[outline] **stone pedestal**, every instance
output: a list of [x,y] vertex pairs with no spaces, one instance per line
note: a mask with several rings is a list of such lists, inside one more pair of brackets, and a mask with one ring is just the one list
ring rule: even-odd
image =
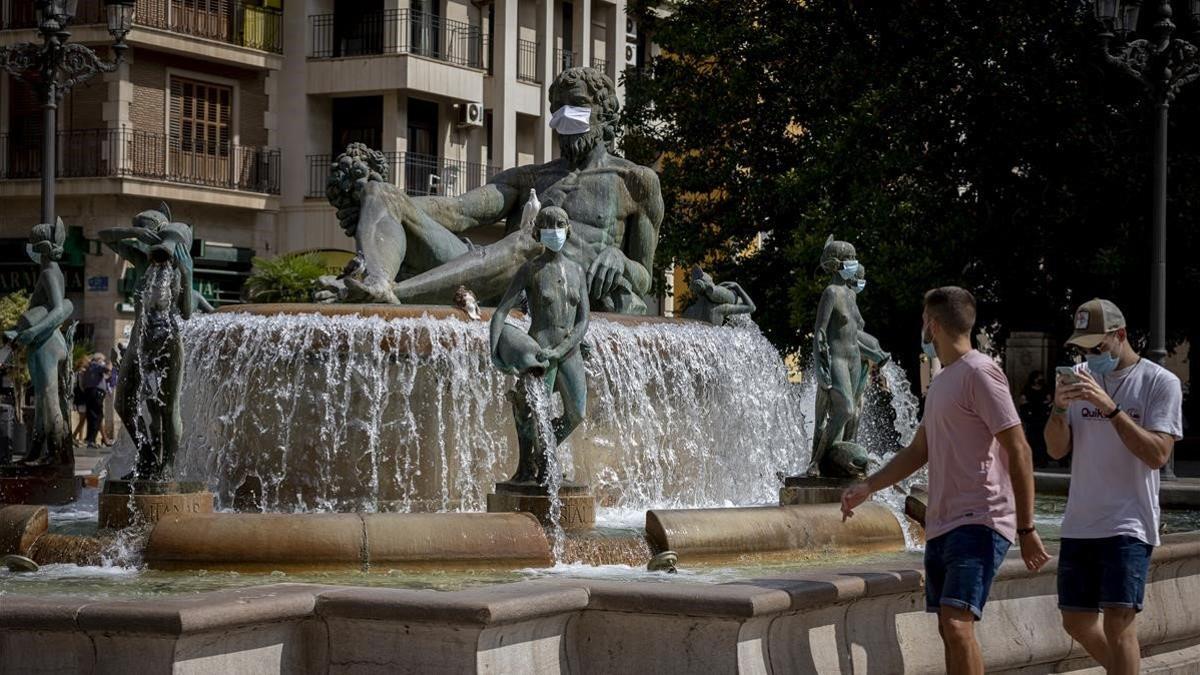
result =
[[34,504],[57,505],[69,503],[78,499],[82,489],[82,478],[75,477],[73,465],[53,466],[37,466],[7,465],[0,468],[0,504]]
[[792,476],[784,478],[784,486],[780,490],[779,502],[781,506],[839,503],[843,489],[856,481],[857,479],[797,476]]
[[[487,495],[487,512],[496,513],[519,511],[531,513],[545,526],[549,527],[553,525],[550,518],[551,499],[547,493],[546,488],[537,483],[515,483],[506,481],[496,484],[496,491]],[[564,530],[584,530],[593,528],[595,524],[595,498],[588,485],[565,483],[559,488],[560,512],[560,523]]]
[[103,529],[123,529],[131,525],[152,524],[165,516],[184,516],[198,514],[208,514],[213,512],[214,496],[199,484],[155,481],[132,481],[108,480],[99,499],[99,527]]

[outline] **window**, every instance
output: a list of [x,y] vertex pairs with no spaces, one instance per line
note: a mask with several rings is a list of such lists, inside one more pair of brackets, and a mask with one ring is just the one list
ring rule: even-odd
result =
[[171,77],[171,90],[170,134],[172,145],[182,152],[214,156],[227,157],[230,152],[232,105],[232,91],[229,87],[185,79]]

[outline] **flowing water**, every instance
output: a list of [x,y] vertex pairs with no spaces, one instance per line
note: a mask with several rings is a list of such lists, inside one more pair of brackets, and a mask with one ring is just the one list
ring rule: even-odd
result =
[[[449,318],[387,318],[352,315],[261,315],[221,313],[194,318],[184,325],[187,365],[182,401],[186,427],[178,465],[184,479],[204,481],[216,492],[220,506],[269,510],[483,510],[488,491],[516,465],[513,420],[504,396],[517,382],[490,365],[486,324]],[[809,454],[800,400],[775,349],[754,326],[719,328],[697,323],[653,322],[630,324],[595,318],[587,338],[592,347],[586,366],[590,396],[585,421],[563,448],[563,472],[591,485],[606,507],[629,509],[768,503],[776,499],[775,471],[796,471]]]

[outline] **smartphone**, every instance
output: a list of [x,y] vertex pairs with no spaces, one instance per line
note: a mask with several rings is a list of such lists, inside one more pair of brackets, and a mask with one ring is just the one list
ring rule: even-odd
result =
[[1079,382],[1081,379],[1075,371],[1074,367],[1066,366],[1061,366],[1056,368],[1056,373],[1063,383],[1068,384],[1073,384]]

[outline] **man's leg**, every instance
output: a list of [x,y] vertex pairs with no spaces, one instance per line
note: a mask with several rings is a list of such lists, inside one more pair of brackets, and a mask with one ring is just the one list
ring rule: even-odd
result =
[[1132,608],[1106,607],[1103,613],[1103,631],[1109,650],[1110,662],[1105,665],[1110,675],[1137,675],[1140,664],[1140,649],[1136,626],[1136,611]]
[[1103,610],[1103,628],[1109,651],[1109,672],[1119,675],[1132,675],[1139,671],[1140,651],[1136,626],[1136,614],[1143,607],[1144,593],[1153,547],[1131,536],[1116,536],[1102,540],[1104,549],[1101,554],[1102,574],[1099,605]]
[[1084,647],[1088,654],[1103,667],[1108,668],[1109,660],[1109,649],[1099,612],[1075,611],[1063,609],[1062,614],[1063,627],[1074,640]]
[[946,664],[946,672],[951,673],[961,673],[965,675],[983,675],[984,671],[981,651],[974,631],[975,617],[970,610],[948,605],[942,605],[938,613],[939,631],[943,639]]

